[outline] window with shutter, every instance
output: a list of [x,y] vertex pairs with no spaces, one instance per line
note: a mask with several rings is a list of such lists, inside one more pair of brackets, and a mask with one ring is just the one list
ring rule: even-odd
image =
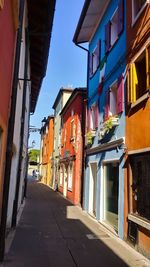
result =
[[[148,54],[149,52],[147,48],[146,50],[144,50],[138,58],[132,63],[130,65],[129,75],[127,76],[128,94],[128,103],[133,103],[145,94],[149,88],[149,68],[150,70],[149,63],[149,58]],[[141,74],[142,72],[142,76]]]

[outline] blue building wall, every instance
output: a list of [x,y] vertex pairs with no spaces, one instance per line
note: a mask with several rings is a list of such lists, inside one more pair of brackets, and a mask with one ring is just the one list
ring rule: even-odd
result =
[[[96,135],[94,139],[93,147],[97,147],[96,146],[101,143],[98,140],[98,132],[100,128],[101,123],[103,123],[103,119],[105,102],[105,94],[111,84],[122,75],[125,71],[126,64],[125,60],[126,44],[126,17],[125,2],[124,5],[124,30],[115,44],[108,53],[106,62],[105,73],[105,79],[102,92],[100,96],[98,94],[98,86],[99,82],[100,68],[99,67],[93,77],[88,79],[88,107],[90,107],[94,102],[98,100],[99,108],[99,126]],[[101,194],[102,190],[101,186],[102,176],[101,178],[102,163],[108,160],[118,159],[120,160],[119,173],[119,200],[118,217],[119,221],[118,226],[118,234],[120,238],[123,238],[124,218],[124,171],[123,167],[124,163],[123,154],[123,149],[111,149],[111,150],[87,156],[87,163],[85,169],[84,196],[84,209],[88,211],[89,207],[89,195],[90,185],[89,187],[90,172],[89,170],[90,162],[97,162],[98,169],[97,170],[97,181],[96,204],[96,219],[100,221],[101,205]],[[92,40],[89,45],[89,49],[90,53],[94,50],[99,39],[101,39],[101,60],[105,55],[105,26],[113,15],[118,5],[119,0],[112,0],[109,5]],[[124,112],[120,114],[119,125],[111,133],[106,135],[102,142],[103,143],[120,138],[125,136],[125,114]]]

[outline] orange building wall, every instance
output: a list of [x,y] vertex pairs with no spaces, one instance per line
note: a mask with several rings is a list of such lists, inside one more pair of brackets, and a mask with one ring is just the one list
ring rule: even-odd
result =
[[[127,150],[129,151],[141,149],[148,148],[150,147],[150,136],[149,132],[150,126],[150,99],[147,99],[146,101],[139,104],[128,112],[126,118],[126,138]],[[131,61],[140,50],[142,48],[146,48],[148,38],[150,37],[150,6],[148,4],[132,27],[132,0],[126,0],[127,14],[127,65],[130,65]],[[128,160],[128,156],[126,157],[125,180],[125,204],[124,208],[125,220],[125,226],[124,231],[125,235],[125,239],[127,238],[128,224],[127,218],[129,211],[129,197],[130,197],[129,193],[130,184],[129,186],[131,176],[130,172],[130,168]],[[142,228],[139,227],[138,232],[138,244],[137,249],[141,252],[145,254],[150,253],[150,233]]]
[[[53,117],[48,118],[48,120],[45,126],[45,129],[43,135],[43,146],[42,163],[42,168],[45,169],[46,176],[43,177],[42,180],[45,184],[50,185],[51,183],[51,178],[52,174],[51,167],[52,166],[51,161],[53,151],[53,147],[54,129],[54,121]],[[46,154],[44,154],[44,148],[46,145]],[[47,134],[46,131],[46,126],[48,129]]]

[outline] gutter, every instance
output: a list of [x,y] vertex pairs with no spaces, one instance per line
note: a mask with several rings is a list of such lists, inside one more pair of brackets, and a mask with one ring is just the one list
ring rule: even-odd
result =
[[25,0],[20,0],[19,13],[19,26],[17,34],[16,48],[15,55],[14,70],[12,88],[11,102],[10,115],[8,125],[7,143],[6,154],[6,160],[4,176],[3,190],[2,207],[1,221],[0,230],[0,261],[1,263],[4,259],[5,249],[5,240],[6,230],[7,216],[8,204],[9,190],[10,180],[11,164],[12,152],[13,142],[14,130],[15,118],[16,108],[17,94],[18,80],[19,68],[20,56],[21,48],[22,32],[23,22],[24,8]]

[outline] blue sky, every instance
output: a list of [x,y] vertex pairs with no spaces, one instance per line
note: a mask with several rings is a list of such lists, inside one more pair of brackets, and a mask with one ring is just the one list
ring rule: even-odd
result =
[[[46,76],[43,81],[43,82],[39,97],[34,115],[31,115],[30,120],[30,125],[40,128],[41,126],[41,120],[51,114],[53,114],[53,110],[52,107],[59,90],[61,87],[70,86],[74,88],[79,87],[86,87],[87,53],[78,47],[74,45],[72,41],[74,34],[81,12],[85,0],[57,0],[54,17],[49,57]],[[35,148],[39,148],[40,144],[40,137],[38,133],[31,133],[29,140],[29,147],[34,139],[36,143]]]

